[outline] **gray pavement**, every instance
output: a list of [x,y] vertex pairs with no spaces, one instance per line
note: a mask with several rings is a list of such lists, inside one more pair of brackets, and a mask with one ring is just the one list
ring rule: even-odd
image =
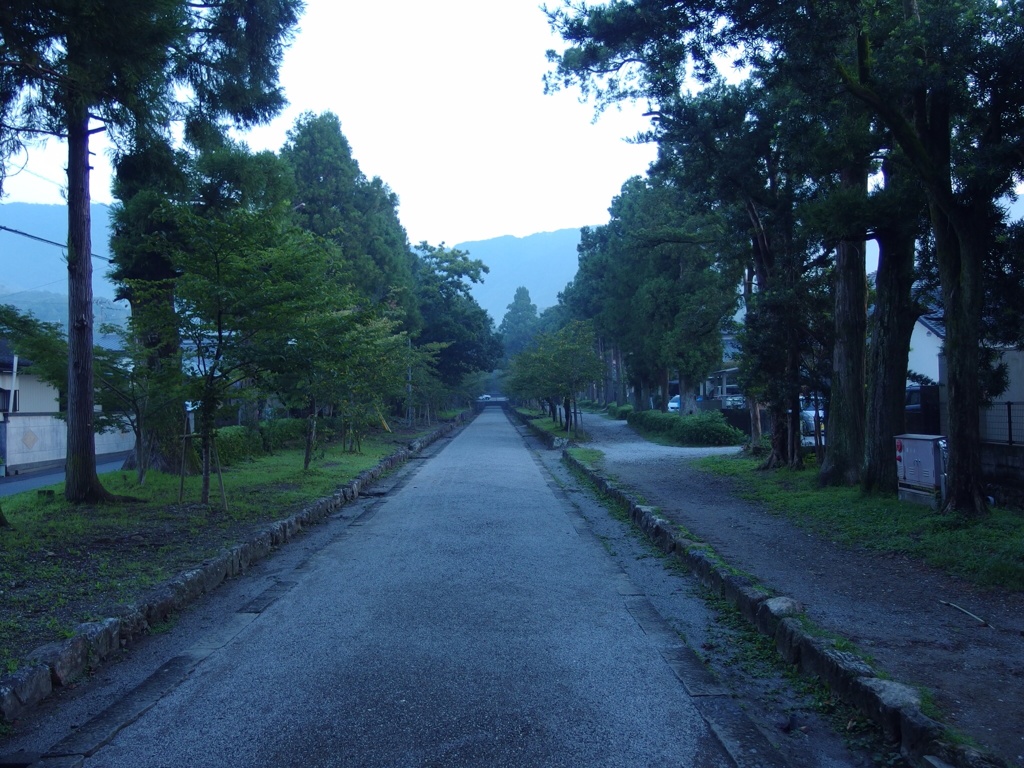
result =
[[[8,496],[53,485],[64,481],[65,474],[63,467],[57,467],[22,473],[17,475],[0,477],[0,497]],[[124,455],[114,457],[102,457],[98,460],[97,467],[98,474],[104,474],[120,470],[124,462]]]
[[[777,594],[798,599],[814,626],[852,643],[884,677],[927,691],[943,722],[1013,766],[1024,766],[1024,594],[1001,589],[983,589],[905,555],[874,552],[842,541],[840,535],[823,528],[805,528],[740,497],[729,480],[694,469],[687,459],[709,450],[656,445],[637,435],[626,423],[588,414],[584,426],[592,440],[587,445],[602,452],[602,473],[658,510],[658,514],[711,546],[727,565],[748,574]],[[986,619],[984,626],[961,610]]]
[[[189,647],[181,648],[169,639],[150,648],[150,677],[119,693],[114,682],[66,709],[92,719],[37,729],[36,736],[66,734],[45,752],[86,768],[140,766],[678,766],[698,768],[735,765],[687,693],[681,642],[659,620],[542,470],[502,412],[488,408],[437,455],[405,473],[385,498],[361,506],[362,515],[346,524],[334,521],[307,544],[304,558],[282,562],[248,586],[248,601],[223,614],[240,597],[230,585],[207,609],[201,622],[189,618]],[[763,753],[740,765],[779,765]],[[727,733],[733,718],[724,716],[711,725]],[[142,675],[148,666],[141,661],[125,675]],[[93,717],[104,699],[109,709]]]

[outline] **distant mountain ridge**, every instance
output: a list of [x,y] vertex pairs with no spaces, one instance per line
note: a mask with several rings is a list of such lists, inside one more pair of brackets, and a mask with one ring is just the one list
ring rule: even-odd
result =
[[[27,301],[40,319],[56,320],[55,309],[62,304],[58,297],[67,296],[66,248],[32,239],[38,238],[64,244],[67,238],[67,210],[65,206],[21,203],[2,203],[0,210],[0,235],[0,303],[9,303],[24,309]],[[577,247],[580,241],[580,228],[569,228],[522,237],[510,236],[459,243],[455,247],[484,262],[490,270],[483,283],[472,286],[473,297],[490,314],[496,326],[500,324],[519,286],[525,286],[539,311],[557,304],[557,296],[575,276],[578,264]],[[113,304],[114,286],[107,278],[109,247],[109,206],[94,203],[91,209],[92,229],[92,251],[98,258],[93,259],[93,289],[98,305],[105,304],[115,310],[124,303]]]
[[[29,312],[40,321],[60,323],[66,327],[68,314],[66,248],[53,243],[65,243],[67,239],[67,210],[66,206],[18,203],[0,204],[0,264],[0,303],[12,305],[23,312]],[[109,251],[109,207],[95,203],[91,209],[92,253],[101,258],[93,257],[94,316],[97,342],[106,345],[99,329],[106,324],[124,326],[131,315],[126,301],[114,302],[114,284],[105,276],[110,267],[106,257]]]
[[504,236],[487,240],[459,243],[455,247],[469,252],[471,258],[482,260],[490,270],[483,283],[472,286],[472,294],[479,304],[490,314],[496,326],[500,324],[519,286],[528,288],[531,300],[541,311],[558,303],[558,295],[575,276],[578,268],[577,247],[580,241],[580,227],[530,235],[525,237]]
[[[39,238],[62,244],[67,242],[67,206],[20,203],[2,203],[0,207],[0,226],[8,229],[0,229],[0,284],[5,287],[4,295],[20,291],[46,291],[67,295],[66,247],[43,242],[31,238]],[[91,210],[92,253],[101,258],[93,257],[93,296],[114,299],[114,285],[105,277],[109,269],[109,206],[93,203]]]

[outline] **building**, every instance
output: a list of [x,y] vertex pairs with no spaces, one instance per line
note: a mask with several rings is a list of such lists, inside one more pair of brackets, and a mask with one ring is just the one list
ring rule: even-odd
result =
[[[59,392],[32,373],[31,363],[19,357],[8,341],[0,339],[0,406],[2,418],[0,425],[0,458],[3,462],[3,473],[8,476],[34,470],[63,466],[66,458],[66,422],[60,418]],[[125,454],[134,447],[134,435],[128,431],[95,435],[97,457]]]

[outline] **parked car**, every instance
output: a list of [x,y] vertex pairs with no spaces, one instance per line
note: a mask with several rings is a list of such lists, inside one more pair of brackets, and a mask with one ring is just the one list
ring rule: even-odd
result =
[[824,443],[826,418],[821,400],[810,398],[801,397],[801,432],[803,436],[803,445],[814,445],[815,421],[816,414],[818,419],[819,435]]
[[679,395],[674,395],[668,402],[667,410],[671,413],[678,413],[680,409],[680,404],[681,400]]
[[480,396],[479,396],[478,400],[483,401],[488,401],[492,399],[490,394],[484,394]]

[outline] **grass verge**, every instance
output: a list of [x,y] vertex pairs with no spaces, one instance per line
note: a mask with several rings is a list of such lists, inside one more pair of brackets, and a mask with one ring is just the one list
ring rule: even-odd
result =
[[757,472],[758,460],[731,456],[713,456],[697,460],[697,466],[717,474],[733,478],[741,497],[764,504],[767,508],[834,541],[882,552],[906,554],[980,585],[1024,592],[1024,513],[995,507],[985,519],[971,520],[940,513],[925,506],[899,500],[890,496],[864,494],[859,488],[825,488],[818,486],[816,472],[783,469],[770,472]]
[[567,433],[564,427],[556,420],[552,420],[549,415],[541,411],[534,409],[520,407],[515,410],[525,418],[531,420],[536,427],[552,434],[557,437],[564,438],[568,438],[576,442],[585,442],[589,439],[584,428],[573,430]]
[[363,440],[361,454],[348,453],[339,445],[326,445],[322,457],[307,471],[303,471],[303,448],[282,449],[270,455],[223,469],[228,509],[222,510],[217,476],[211,477],[211,506],[199,504],[201,477],[186,477],[183,501],[178,503],[179,477],[150,472],[144,486],[137,486],[132,471],[104,474],[101,479],[108,491],[140,498],[139,502],[85,506],[71,506],[63,500],[63,484],[23,493],[4,498],[2,507],[11,527],[0,528],[0,674],[14,671],[38,645],[68,637],[79,623],[118,615],[124,607],[139,602],[150,589],[248,537],[271,522],[290,516],[314,501],[327,496],[425,431],[374,435]]

